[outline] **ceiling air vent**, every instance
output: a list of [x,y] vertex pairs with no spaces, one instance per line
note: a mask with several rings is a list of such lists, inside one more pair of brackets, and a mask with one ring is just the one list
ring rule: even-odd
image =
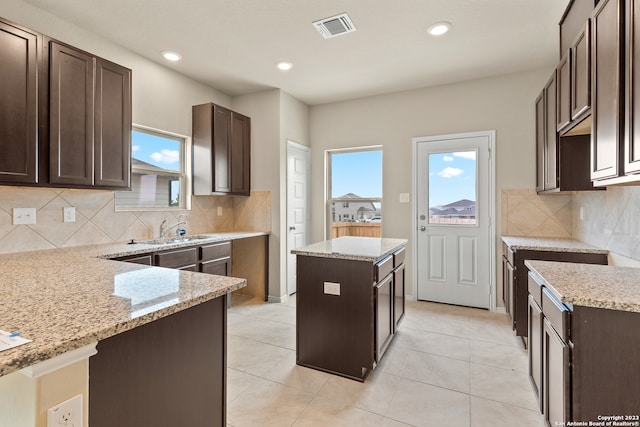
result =
[[356,31],[356,28],[346,12],[341,14],[313,22],[314,27],[315,26],[325,39]]

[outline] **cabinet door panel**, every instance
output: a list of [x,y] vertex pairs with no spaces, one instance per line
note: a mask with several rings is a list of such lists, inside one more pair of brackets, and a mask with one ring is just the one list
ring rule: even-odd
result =
[[591,178],[594,180],[618,176],[619,171],[620,141],[620,121],[621,115],[619,102],[621,98],[620,60],[621,56],[620,16],[621,0],[601,0],[592,19],[592,105],[591,170]]
[[392,297],[393,275],[390,275],[375,286],[376,310],[376,361],[379,363],[391,340],[393,335],[393,319],[392,315],[393,307]]
[[400,322],[404,316],[405,310],[405,265],[403,264],[395,270],[393,278],[394,286],[393,284],[394,290],[393,295],[394,305],[393,309],[394,323],[394,332],[397,330]]
[[51,61],[50,66],[50,182],[56,184],[83,185],[93,185],[93,137],[94,121],[93,96],[95,63],[93,57],[75,49],[51,41],[50,46]]
[[[557,130],[560,131],[566,126],[570,124],[571,120],[571,83],[572,54],[571,50],[567,50],[561,60],[557,67]],[[549,108],[549,102],[547,102],[547,108]]]
[[542,311],[536,302],[534,298],[530,295],[528,299],[529,302],[528,343],[529,377],[535,395],[538,401],[540,409],[543,410],[542,368],[542,342],[543,320]]
[[249,195],[250,189],[250,118],[233,112],[232,117],[231,148],[231,193],[238,194]]
[[570,350],[568,346],[558,335],[550,323],[544,318],[543,337],[543,388],[544,412],[545,418],[551,426],[565,425],[570,419]]
[[0,21],[0,82],[0,154],[0,181],[19,183],[37,183],[37,164],[38,134],[37,111],[38,104],[37,87],[37,45],[40,37],[35,33],[28,32]]
[[131,73],[129,69],[101,59],[97,59],[96,65],[95,114],[95,185],[105,187],[117,187],[126,188],[130,187],[131,155]]
[[231,272],[231,258],[225,258],[207,262],[202,262],[200,271],[204,273],[223,276],[230,276]]
[[546,160],[545,155],[546,124],[545,109],[545,100],[544,96],[545,92],[544,90],[538,97],[535,102],[536,114],[536,162],[537,168],[536,179],[537,177],[536,186],[536,192],[544,191],[545,171],[545,164]]
[[637,9],[638,5],[638,0],[627,0],[626,17],[627,15],[626,28],[627,33],[626,70],[626,124],[625,133],[624,156],[625,165],[624,168],[625,173],[636,173],[640,172],[640,94],[638,94],[638,84],[640,84],[640,35],[638,30],[640,29],[640,14]]
[[556,129],[553,125],[557,107],[556,95],[559,91],[556,87],[556,73],[553,73],[545,88],[545,104],[546,118],[545,155],[544,190],[550,190],[558,188],[558,134]]
[[229,165],[229,161],[231,154],[230,146],[231,142],[231,111],[218,106],[214,106],[213,117],[213,174],[214,180],[213,187],[213,191],[227,193],[231,191],[231,173]]
[[589,41],[590,37],[590,23],[588,20],[582,33],[581,32],[571,48],[572,56],[571,102],[571,120],[577,119],[583,114],[589,110],[591,106],[590,93],[591,81],[590,76],[591,68],[590,45]]

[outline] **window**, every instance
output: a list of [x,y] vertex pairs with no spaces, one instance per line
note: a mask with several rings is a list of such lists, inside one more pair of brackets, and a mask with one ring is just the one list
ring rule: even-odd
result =
[[190,186],[188,170],[189,162],[190,139],[184,136],[140,126],[134,124],[132,134],[132,164],[131,191],[120,191],[115,193],[115,205],[117,210],[157,210],[190,209]]
[[345,236],[380,237],[380,231],[382,215],[382,151],[380,146],[345,150],[331,150],[326,152],[327,170],[327,239]]
[[429,212],[429,224],[477,225],[476,218],[477,183],[476,151],[462,151],[460,152],[437,153],[429,154],[429,180],[428,184]]

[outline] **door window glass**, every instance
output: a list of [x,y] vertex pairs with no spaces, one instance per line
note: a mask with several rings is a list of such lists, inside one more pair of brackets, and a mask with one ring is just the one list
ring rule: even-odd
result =
[[428,179],[429,224],[456,225],[477,225],[476,214],[477,188],[477,170],[476,163],[477,151],[460,151],[458,152],[436,153],[429,154]]

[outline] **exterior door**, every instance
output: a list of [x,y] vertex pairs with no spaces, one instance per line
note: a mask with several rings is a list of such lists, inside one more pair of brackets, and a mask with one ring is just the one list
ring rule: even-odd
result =
[[417,239],[417,299],[482,308],[494,308],[491,302],[492,276],[495,250],[492,243],[493,227],[491,216],[493,200],[493,163],[490,158],[490,151],[495,132],[479,132],[475,133],[419,138],[414,139],[416,145]]
[[310,217],[308,196],[309,190],[310,155],[308,148],[298,144],[288,141],[287,146],[287,228],[288,237],[287,242],[287,290],[289,295],[296,293],[296,255],[291,254],[291,250],[308,245],[308,226]]

